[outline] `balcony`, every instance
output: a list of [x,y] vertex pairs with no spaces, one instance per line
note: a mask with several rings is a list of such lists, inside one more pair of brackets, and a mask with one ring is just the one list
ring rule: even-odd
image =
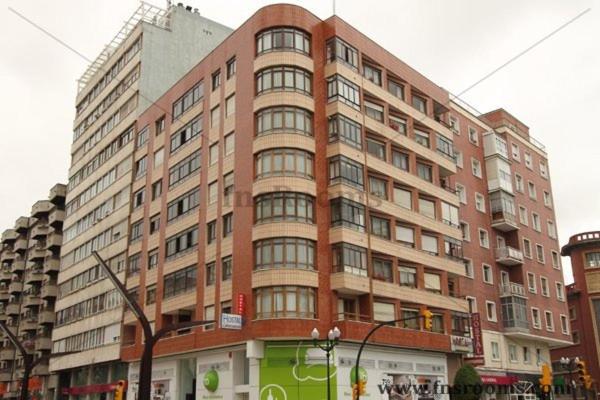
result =
[[54,324],[55,320],[55,312],[52,310],[41,310],[39,313],[38,318],[38,322],[41,326],[42,325]]
[[16,240],[13,246],[13,250],[18,254],[22,254],[27,250],[28,246],[28,240],[25,238],[20,237],[20,238]]
[[12,272],[10,267],[2,267],[4,268],[0,269],[0,281],[11,281],[12,279]]
[[364,276],[348,272],[339,272],[331,274],[331,290],[336,290],[338,293],[350,295],[356,295],[365,294],[370,292],[370,283],[369,279],[366,275],[366,270]]
[[46,254],[46,250],[45,248],[40,246],[41,245],[36,245],[35,247],[31,248],[28,254],[28,257],[29,261],[41,261],[45,258]]
[[53,205],[50,201],[46,200],[40,200],[35,203],[32,207],[31,213],[32,217],[37,218],[39,218],[49,213],[49,212],[53,206]]
[[50,351],[52,348],[52,341],[50,337],[44,336],[40,336],[35,339],[35,350],[38,351]]
[[39,364],[33,368],[32,375],[37,376],[44,376],[49,375],[49,366],[46,360],[46,364],[43,363]]
[[10,382],[12,379],[12,371],[10,368],[0,369],[0,382]]
[[511,195],[503,191],[498,191],[490,194],[492,227],[503,232],[507,232],[519,229],[519,224],[515,212],[514,197]]
[[46,274],[54,273],[58,273],[60,269],[60,259],[57,257],[47,256],[45,259],[43,267],[43,272]]
[[49,227],[47,224],[43,223],[38,223],[38,224],[34,226],[31,230],[31,237],[37,240],[38,239],[43,238],[47,235],[49,231]]
[[500,285],[500,297],[511,296],[517,296],[527,298],[526,293],[525,287],[521,284],[513,282],[508,282],[510,283]]
[[6,229],[2,234],[1,238],[1,242],[5,242],[3,243],[10,242],[14,242],[18,237],[18,233],[13,229]]
[[0,289],[0,301],[8,301],[10,297],[10,293],[9,293],[8,289],[4,288],[6,289]]
[[26,295],[23,302],[23,306],[26,307],[34,307],[39,306],[43,304],[43,301],[39,294],[30,294]]
[[496,248],[496,262],[503,265],[508,266],[512,266],[519,265],[523,264],[524,259],[523,254],[520,250],[513,248],[509,246],[504,247]]
[[37,315],[35,316],[28,317],[26,318],[21,320],[20,325],[20,331],[37,331],[38,326],[37,321]]
[[41,298],[44,299],[52,298],[56,298],[58,294],[58,289],[56,285],[56,281],[48,281],[50,282],[45,282],[41,289]]
[[23,283],[18,281],[13,281],[9,284],[8,289],[9,293],[13,294],[14,293],[21,293],[23,290]]
[[[506,334],[511,335],[529,334],[529,325],[527,317],[528,313],[527,308],[527,299],[520,295],[505,295],[501,297],[501,301],[502,319]],[[518,289],[513,289],[517,291],[523,290],[522,285],[514,284],[522,287]],[[513,288],[506,289],[510,292]],[[512,286],[512,283],[507,286]]]
[[11,361],[14,359],[15,351],[12,347],[5,347],[0,350],[0,361]]
[[13,262],[12,267],[11,269],[12,273],[22,273],[25,269],[25,262],[23,259],[19,258]]
[[54,208],[50,213],[48,217],[48,224],[52,227],[56,229],[62,227],[65,217],[65,211],[60,209]]
[[18,303],[9,303],[6,307],[6,314],[9,315],[19,315],[20,313],[20,304]]
[[25,283],[27,284],[31,284],[38,283],[42,281],[44,277],[44,275],[41,269],[41,268],[37,269],[32,269],[28,271],[27,272],[25,276]]
[[63,202],[66,196],[67,188],[66,190],[66,185],[62,184],[56,184],[55,186],[51,188],[49,196],[49,200],[54,203],[59,203]]
[[4,263],[6,262],[10,262],[14,260],[16,256],[15,252],[11,250],[7,249],[4,249],[0,255],[0,262]]
[[19,231],[17,232],[22,232],[26,231],[29,227],[29,218],[27,217],[19,217],[16,222],[15,225],[15,230]]
[[62,242],[63,238],[61,233],[53,232],[48,235],[46,242],[46,248],[49,250],[54,251],[59,249],[62,244]]

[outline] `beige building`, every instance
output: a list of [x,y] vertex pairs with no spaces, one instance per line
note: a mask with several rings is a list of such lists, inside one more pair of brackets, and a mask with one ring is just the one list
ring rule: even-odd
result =
[[59,295],[56,306],[56,327],[52,337],[54,353],[73,352],[77,354],[54,357],[50,363],[50,370],[58,373],[62,387],[75,388],[73,394],[78,394],[80,399],[112,391],[111,383],[126,376],[126,365],[119,363],[122,311],[122,301],[110,282],[103,278],[91,252],[97,249],[110,256],[109,263],[122,279],[129,240],[130,187],[133,175],[145,174],[146,163],[133,163],[133,149],[143,142],[143,138],[134,139],[134,128],[139,111],[146,109],[169,87],[227,36],[230,29],[204,18],[189,7],[173,6],[166,10],[142,3],[137,11],[81,77],[76,100],[76,113],[65,211],[64,246],[61,253]]
[[[57,293],[57,279],[64,213],[66,186],[58,183],[50,191],[49,199],[36,202],[33,206],[29,217],[21,217],[17,219],[14,228],[5,230],[2,234],[0,252],[0,318],[21,341],[26,350],[42,359],[33,371],[29,386],[32,392],[52,393],[57,383],[56,378],[49,375],[48,361],[51,348],[51,333],[55,318],[54,310]],[[5,398],[16,398],[20,381],[23,376],[23,358],[5,334],[1,334],[0,361],[0,393]]]

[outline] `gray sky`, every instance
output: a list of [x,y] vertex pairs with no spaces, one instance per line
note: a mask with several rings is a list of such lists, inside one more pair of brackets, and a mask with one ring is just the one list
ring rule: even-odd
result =
[[[397,56],[452,93],[459,93],[501,65],[588,8],[590,12],[460,97],[482,113],[502,106],[527,124],[533,136],[545,144],[549,154],[560,241],[563,245],[573,233],[600,229],[600,144],[597,120],[600,116],[600,0],[529,0],[493,0],[371,1],[337,0],[337,14]],[[0,7],[0,150],[0,231],[13,225],[16,217],[29,213],[31,205],[38,199],[45,198],[54,182],[67,181],[76,80],[86,68],[87,62],[9,11],[10,6],[92,60],[118,31],[139,4],[137,0],[55,0],[51,1],[3,0]],[[238,26],[262,6],[274,1],[211,1],[189,0],[185,3],[197,7],[203,15],[233,28]],[[322,19],[332,15],[332,1],[305,0],[299,3]],[[571,281],[568,259],[563,259],[567,282]],[[150,3],[164,7],[167,1],[151,0]]]

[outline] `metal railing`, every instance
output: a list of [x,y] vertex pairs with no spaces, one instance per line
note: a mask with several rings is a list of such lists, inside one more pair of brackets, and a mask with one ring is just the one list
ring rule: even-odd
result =
[[499,259],[503,259],[508,258],[515,259],[521,261],[523,261],[523,255],[522,251],[519,250],[509,246],[503,246],[505,247],[500,247],[496,248],[496,258]]

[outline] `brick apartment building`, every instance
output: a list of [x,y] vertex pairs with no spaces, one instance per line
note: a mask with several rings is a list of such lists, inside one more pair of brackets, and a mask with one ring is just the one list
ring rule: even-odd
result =
[[[562,249],[562,255],[570,257],[575,282],[567,286],[567,294],[570,324],[572,331],[573,345],[560,348],[552,351],[552,358],[556,367],[560,367],[560,357],[579,358],[585,362],[589,373],[595,381],[594,388],[598,391],[598,382],[600,382],[600,347],[599,342],[600,324],[600,231],[576,234],[572,236],[569,241]],[[576,374],[573,378],[577,380]]]
[[[180,332],[162,340],[156,347],[155,390],[175,397],[216,395],[238,399],[261,399],[313,395],[323,391],[324,369],[306,367],[324,363],[324,355],[312,347],[309,337],[314,326],[322,332],[339,326],[344,342],[337,348],[335,384],[338,398],[350,398],[350,372],[358,345],[374,322],[414,316],[426,308],[434,312],[434,332],[425,332],[417,321],[382,329],[364,355],[368,392],[375,393],[382,380],[427,382],[451,380],[463,357],[477,365],[486,382],[537,381],[542,364],[550,362],[549,348],[569,343],[570,337],[547,159],[543,146],[530,137],[527,126],[502,109],[478,116],[450,100],[446,92],[335,16],[323,21],[298,6],[278,5],[260,9],[143,113],[136,122],[126,275],[127,287],[138,296],[156,329],[181,320],[216,319],[216,326]],[[132,314],[125,311],[121,341],[121,358],[129,364],[130,391],[135,391],[142,336]],[[480,315],[481,339],[477,352],[471,352],[469,312]],[[220,315],[243,313],[244,323],[241,331],[220,327]],[[209,374],[219,375],[218,389],[201,383]],[[102,249],[105,259],[114,254]]]
[[[58,183],[50,191],[48,200],[41,200],[33,204],[30,217],[21,217],[16,220],[14,228],[5,230],[1,236],[0,259],[0,318],[21,341],[28,352],[42,359],[33,370],[30,380],[30,388],[32,392],[53,394],[57,383],[55,377],[49,374],[48,357],[52,348],[51,341],[51,334],[55,319],[54,307],[57,294],[57,280],[64,214],[66,186]],[[0,331],[0,393],[3,398],[16,398],[24,370],[23,358],[4,333]]]

